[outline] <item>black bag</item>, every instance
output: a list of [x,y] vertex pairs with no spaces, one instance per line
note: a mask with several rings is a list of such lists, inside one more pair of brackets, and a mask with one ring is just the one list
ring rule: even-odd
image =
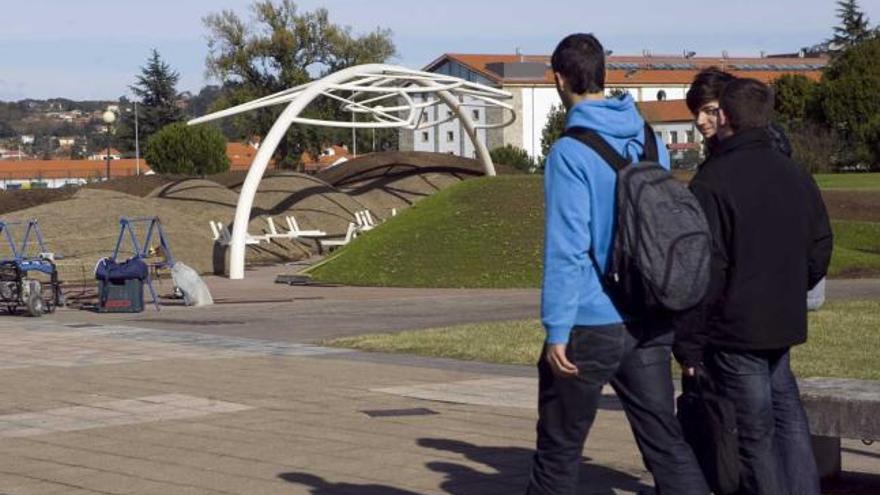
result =
[[708,373],[701,367],[697,367],[695,377],[682,377],[683,393],[677,398],[677,416],[682,428],[685,440],[693,449],[702,471],[713,493],[720,495],[734,494],[738,491],[740,483],[740,466],[738,435],[734,402],[718,394]]
[[128,259],[122,262],[118,262],[109,258],[102,258],[95,267],[95,275],[96,279],[105,281],[110,280],[114,281],[135,280],[145,280],[148,276],[148,266],[142,258],[136,256]]
[[590,255],[602,280],[603,286],[618,310],[627,316],[636,317],[658,312],[685,310],[698,304],[708,290],[711,247],[711,237],[706,219],[697,199],[687,188],[658,163],[657,145],[652,128],[646,124],[644,154],[636,164],[622,156],[595,131],[580,127],[568,128],[564,135],[579,140],[598,154],[617,174],[616,197],[616,216],[612,249],[608,267],[600,267],[591,248]]

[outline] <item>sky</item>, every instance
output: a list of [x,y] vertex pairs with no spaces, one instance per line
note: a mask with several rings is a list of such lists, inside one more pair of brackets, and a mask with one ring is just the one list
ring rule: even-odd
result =
[[[510,0],[477,2],[473,0],[301,0],[296,3],[302,12],[327,7],[332,22],[350,26],[355,33],[366,33],[379,27],[391,29],[399,55],[393,63],[419,69],[444,53],[514,53],[518,46],[525,54],[549,54],[560,39],[571,32],[593,32],[615,55],[640,54],[646,48],[657,54],[680,54],[684,50],[697,52],[698,56],[719,56],[724,49],[732,56],[756,56],[762,51],[769,53],[791,52],[829,38],[837,21],[835,0],[619,0],[615,1],[577,0]],[[196,92],[206,84],[217,82],[206,78],[207,32],[202,21],[205,15],[231,9],[244,19],[250,19],[252,0],[0,0],[3,23],[0,29],[0,101],[60,97],[81,100],[108,100],[131,94],[129,88],[154,47],[181,76],[179,90]],[[874,27],[880,20],[880,0],[859,0]]]

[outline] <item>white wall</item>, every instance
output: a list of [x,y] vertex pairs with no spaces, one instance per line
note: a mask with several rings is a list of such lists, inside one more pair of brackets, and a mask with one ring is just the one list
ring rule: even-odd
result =
[[639,88],[641,94],[637,101],[657,101],[658,92],[662,90],[666,93],[665,100],[680,100],[685,99],[687,89],[680,86],[677,87],[673,86],[647,86]]
[[513,125],[521,126],[523,139],[523,147],[530,156],[541,157],[541,135],[553,105],[561,105],[561,101],[555,88],[547,87],[523,87],[521,88],[504,88],[510,91],[521,91],[523,106],[521,114]]
[[[673,132],[677,134],[677,143],[696,142],[701,142],[701,136],[696,129],[694,124],[689,122],[687,123],[682,122],[680,123],[672,123],[652,124],[654,131],[660,133],[664,143],[668,145],[673,143]],[[691,131],[693,136],[692,140],[688,141],[688,131]]]
[[[448,153],[471,158],[476,157],[475,148],[457,117],[450,121],[436,126],[413,131],[401,130],[401,132],[413,132],[413,151]],[[478,124],[486,124],[486,110],[481,106],[468,106],[469,103],[480,105],[476,101],[469,97],[464,100],[461,110],[465,112]],[[429,122],[445,120],[451,110],[444,103],[427,109],[421,122]],[[484,129],[477,129],[477,138],[486,142],[488,132]],[[415,97],[415,101],[423,101],[427,98],[433,98],[432,94],[425,97]],[[427,134],[427,142],[422,138]],[[475,110],[478,115],[474,120]],[[452,138],[450,142],[450,133]]]

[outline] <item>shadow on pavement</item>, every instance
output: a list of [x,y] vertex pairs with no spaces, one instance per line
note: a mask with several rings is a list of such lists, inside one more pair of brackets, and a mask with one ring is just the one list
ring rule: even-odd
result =
[[[475,495],[487,493],[524,493],[529,474],[533,451],[529,449],[516,447],[484,447],[461,441],[435,438],[423,438],[418,440],[418,444],[423,447],[464,455],[468,460],[482,464],[492,469],[495,473],[487,473],[475,470],[471,467],[451,462],[431,462],[426,465],[431,470],[445,474],[445,479],[441,484],[441,488],[451,495]],[[596,495],[614,495],[615,489],[636,494],[642,491],[653,493],[652,487],[641,482],[639,478],[620,471],[594,464],[582,463],[580,474],[580,488]]]
[[[484,447],[461,441],[437,438],[421,438],[417,442],[420,447],[463,455],[470,461],[482,464],[488,469],[481,472],[471,466],[447,461],[428,462],[425,467],[444,476],[439,488],[451,495],[492,495],[524,493],[531,463],[532,450],[518,447]],[[628,493],[653,493],[652,487],[641,482],[639,478],[617,470],[593,464],[583,463],[580,469],[580,488],[587,491],[592,495],[614,495],[616,490]],[[303,472],[280,473],[279,478],[291,483],[309,487],[312,495],[419,495],[415,492],[381,484],[359,484],[344,482],[331,482],[319,476]]]
[[880,476],[866,473],[860,473],[844,472],[839,479],[824,481],[822,484],[822,491],[823,495],[875,495],[880,493]]
[[416,492],[408,491],[384,485],[373,484],[363,485],[343,482],[337,483],[330,482],[319,476],[300,472],[289,472],[280,474],[279,477],[285,481],[292,483],[310,487],[312,495],[420,495]]

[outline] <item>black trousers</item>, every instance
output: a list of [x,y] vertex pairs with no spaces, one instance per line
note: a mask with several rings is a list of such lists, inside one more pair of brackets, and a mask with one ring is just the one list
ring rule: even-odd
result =
[[583,446],[597,411],[603,386],[610,382],[623,406],[645,464],[654,477],[656,493],[666,495],[708,494],[709,490],[692,451],[683,438],[680,425],[674,415],[674,392],[671,370],[671,352],[672,334],[650,335],[624,325],[574,327],[566,351],[567,357],[579,368],[578,376],[571,378],[559,378],[554,375],[542,355],[539,361],[539,417],[537,425],[537,443],[527,494],[532,495],[567,495],[576,493]]

